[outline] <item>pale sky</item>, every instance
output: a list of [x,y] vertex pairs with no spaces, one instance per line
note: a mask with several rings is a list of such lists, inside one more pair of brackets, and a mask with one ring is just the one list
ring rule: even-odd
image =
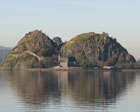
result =
[[73,37],[79,34],[87,32],[98,32],[96,33],[108,32],[110,36],[115,37],[118,41],[120,43],[128,50],[128,52],[135,56],[136,58],[140,58],[140,51],[139,53],[140,43],[139,33],[140,27],[140,0],[0,0],[0,45],[7,46],[15,46],[20,39],[28,32],[37,29],[41,30],[52,38],[55,36],[61,36],[64,41],[69,40]]

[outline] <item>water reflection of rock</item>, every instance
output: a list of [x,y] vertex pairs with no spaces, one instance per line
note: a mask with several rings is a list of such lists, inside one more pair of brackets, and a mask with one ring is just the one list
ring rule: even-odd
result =
[[[56,75],[52,75],[52,72],[40,72],[42,73],[28,71],[16,72],[5,71],[4,73],[3,71],[3,77],[10,82],[12,89],[13,87],[15,91],[18,91],[18,93],[22,98],[23,101],[28,104],[39,105],[43,103],[44,102],[48,103],[51,98],[53,99],[55,98],[59,99],[60,97],[60,91],[58,89],[58,77]],[[56,103],[60,100],[57,100],[53,101]]]
[[105,103],[111,103],[115,102],[117,96],[120,96],[121,93],[126,90],[126,87],[129,82],[133,82],[133,81],[135,78],[135,73],[131,72],[121,72],[101,71],[89,72],[91,71],[83,71],[81,72],[70,72],[69,75],[69,79],[72,79],[70,80],[69,81],[69,92],[67,93],[71,94],[71,96],[72,98],[77,100],[79,103],[80,104],[83,102],[87,101],[88,102],[100,104]]
[[31,104],[35,106],[40,105],[45,103],[45,107],[49,102],[53,102],[54,104],[58,104],[61,103],[62,96],[64,98],[68,96],[79,105],[85,102],[88,102],[94,104],[98,104],[103,105],[103,103],[106,103],[115,102],[115,101],[118,95],[119,97],[121,93],[126,90],[126,86],[132,82],[135,78],[135,73],[131,72],[114,72],[104,71],[106,72],[100,71],[60,71],[40,72],[42,73],[28,71],[18,72],[11,72],[7,71],[3,72],[3,77],[9,82],[10,82],[11,86],[18,94],[21,98],[21,100],[25,102],[27,104]]

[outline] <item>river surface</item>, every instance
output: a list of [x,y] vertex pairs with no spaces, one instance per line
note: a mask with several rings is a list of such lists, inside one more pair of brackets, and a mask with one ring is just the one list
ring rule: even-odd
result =
[[128,71],[124,72],[112,71],[100,71],[84,70],[80,71],[50,71],[44,72],[38,73],[40,72],[24,71],[1,71],[0,74],[0,112],[140,112],[140,72],[132,72]]

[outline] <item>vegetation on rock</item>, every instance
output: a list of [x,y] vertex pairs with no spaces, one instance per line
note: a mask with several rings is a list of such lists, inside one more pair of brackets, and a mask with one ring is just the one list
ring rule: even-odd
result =
[[78,62],[80,66],[87,67],[93,67],[97,66],[102,67],[106,65],[111,66],[119,66],[119,64],[126,64],[135,63],[136,61],[134,57],[128,53],[128,51],[119,44],[116,40],[116,39],[109,37],[109,35],[107,33],[97,34],[93,32],[89,32],[91,33],[87,33],[79,35],[75,37],[63,46],[62,45],[61,52],[62,56],[67,57],[74,56],[77,61]]
[[40,68],[38,67],[45,68],[52,67],[52,65],[57,58],[56,57],[57,53],[56,52],[58,48],[57,44],[50,39],[50,38],[40,31],[36,30],[35,31],[27,33],[18,43],[17,45],[3,61],[2,66],[2,68],[9,69],[9,68],[12,69],[12,68],[17,69],[34,68]]
[[53,67],[53,66],[58,64],[58,56],[60,53],[62,57],[67,57],[71,63],[76,63],[76,65],[83,67],[96,67],[111,66],[115,66],[119,68],[127,68],[131,67],[132,68],[136,68],[139,64],[136,65],[136,61],[134,57],[128,53],[128,51],[117,42],[115,38],[109,37],[108,33],[97,34],[93,32],[82,34],[75,37],[68,42],[67,43],[63,43],[60,37],[56,37],[52,40],[47,36],[43,33],[40,31],[36,30],[28,33],[20,40],[15,48],[11,50],[10,54],[6,57],[5,57],[1,66],[4,69],[17,69],[36,68],[40,68],[38,67],[44,68],[48,68]]

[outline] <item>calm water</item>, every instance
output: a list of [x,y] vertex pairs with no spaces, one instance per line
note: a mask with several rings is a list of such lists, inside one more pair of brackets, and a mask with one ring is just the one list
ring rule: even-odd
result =
[[122,72],[100,71],[86,71],[60,71],[40,72],[42,73],[27,71],[21,72],[17,72],[4,71],[0,72],[0,112],[140,112],[140,72]]

